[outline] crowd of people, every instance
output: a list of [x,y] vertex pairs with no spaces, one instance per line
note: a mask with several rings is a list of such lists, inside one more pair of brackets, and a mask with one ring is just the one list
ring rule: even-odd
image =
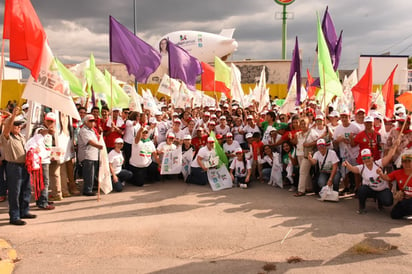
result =
[[[94,107],[88,108],[77,104],[81,120],[64,119],[64,114],[57,118],[55,112],[45,111],[41,124],[29,132],[24,130],[26,126],[28,105],[18,106],[2,115],[0,182],[0,203],[8,199],[9,205],[10,224],[25,225],[24,219],[36,218],[29,211],[31,192],[35,192],[36,206],[41,209],[52,210],[56,207],[53,202],[75,195],[96,196],[99,156],[103,148],[107,150],[113,190],[120,192],[127,184],[140,186],[162,180],[177,179],[190,184],[205,185],[209,184],[207,172],[219,165],[217,146],[223,150],[228,160],[227,166],[234,186],[246,189],[260,182],[288,188],[295,197],[301,197],[310,192],[319,193],[323,187],[328,186],[341,195],[351,194],[358,198],[359,207],[357,212],[364,215],[367,211],[366,202],[368,198],[374,198],[378,210],[393,206],[390,214],[393,219],[407,218],[412,215],[412,133],[410,127],[410,118],[403,106],[397,106],[394,117],[384,117],[372,106],[371,110],[359,109],[353,112],[345,109],[339,111],[330,106],[324,111],[315,101],[310,101],[288,113],[283,113],[278,106],[258,112],[258,103],[244,108],[236,102],[222,101],[213,106],[175,108],[164,98],[160,98],[157,111],[145,110],[141,113],[124,108]],[[192,151],[189,176],[160,174],[165,153],[177,150],[184,152]],[[56,139],[57,132],[67,131],[68,145],[62,150],[60,160],[53,158],[52,148],[59,145]],[[272,177],[281,173],[281,184],[275,183]],[[274,174],[274,166],[279,167],[281,172]]]

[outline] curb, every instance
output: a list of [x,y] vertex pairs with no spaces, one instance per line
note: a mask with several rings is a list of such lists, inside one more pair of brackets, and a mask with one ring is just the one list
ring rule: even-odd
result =
[[4,274],[8,274],[13,272],[15,265],[15,261],[16,263],[19,259],[17,257],[17,253],[6,240],[0,239],[0,273]]

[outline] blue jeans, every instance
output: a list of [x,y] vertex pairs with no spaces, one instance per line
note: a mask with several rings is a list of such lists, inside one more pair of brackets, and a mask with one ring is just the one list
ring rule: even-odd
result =
[[98,161],[90,160],[83,160],[82,163],[82,173],[84,182],[83,187],[83,193],[92,193],[95,179],[98,173],[99,163]]
[[42,164],[43,180],[44,186],[43,190],[42,190],[39,198],[36,202],[36,204],[39,208],[40,207],[44,208],[48,206],[48,197],[49,179],[49,164]]
[[391,218],[396,219],[400,219],[404,217],[405,216],[411,216],[412,214],[412,200],[411,198],[409,199],[404,199],[398,202],[392,209],[391,214]]
[[30,178],[25,166],[25,164],[17,164],[8,162],[6,167],[8,176],[8,193],[9,211],[10,221],[14,221],[19,219],[29,213],[29,207],[31,192]]
[[6,196],[7,194],[7,188],[8,190],[7,183],[6,170],[6,166],[7,162],[6,161],[2,161],[1,163],[0,161],[0,196]]
[[379,206],[384,206],[388,207],[392,205],[393,203],[393,195],[391,191],[387,188],[381,191],[376,191],[372,189],[368,186],[366,185],[362,185],[359,189],[357,195],[358,193],[359,205],[359,209],[365,209],[366,199],[369,198],[376,198]]
[[262,170],[262,176],[265,181],[269,181],[271,176],[272,168],[265,168],[263,169]]
[[208,184],[209,183],[208,179],[207,172],[202,169],[203,168],[197,167],[191,167],[191,171],[187,179],[187,183],[191,184],[204,185]]
[[[319,188],[322,189],[323,186],[327,185],[327,181],[329,180],[331,174],[330,173],[320,172],[319,175],[318,180],[317,180]],[[340,178],[340,174],[338,170],[332,180],[333,186],[333,190],[335,191],[339,191]]]
[[115,182],[113,181],[113,177],[112,180],[113,189],[117,192],[121,192],[123,189],[123,182],[129,181],[132,179],[133,175],[134,174],[130,171],[125,169],[123,169],[117,174],[116,175],[119,181]]

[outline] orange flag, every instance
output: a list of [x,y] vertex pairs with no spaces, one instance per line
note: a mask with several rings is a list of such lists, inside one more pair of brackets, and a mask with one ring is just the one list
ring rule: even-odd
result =
[[394,109],[394,91],[393,82],[394,74],[398,66],[399,65],[396,65],[388,78],[385,82],[382,88],[382,93],[384,100],[386,103],[386,111],[385,116],[389,118],[393,117]]
[[367,115],[372,102],[372,87],[373,89],[372,82],[372,58],[370,58],[370,61],[366,69],[365,73],[355,86],[352,89],[353,96],[355,104],[355,114],[358,109],[362,109],[361,108],[365,110],[365,114]]
[[309,71],[309,69],[307,69],[307,82],[308,80],[307,87],[307,98],[309,98],[309,99],[313,97],[314,96],[315,96],[316,87],[311,85],[314,83],[314,80],[311,75]]
[[3,37],[5,39],[9,39],[10,55],[10,61],[21,65],[29,69],[33,78],[37,80],[40,69],[43,50],[43,46],[46,41],[46,34],[36,13],[30,1],[28,0],[5,0],[5,12],[4,16]]

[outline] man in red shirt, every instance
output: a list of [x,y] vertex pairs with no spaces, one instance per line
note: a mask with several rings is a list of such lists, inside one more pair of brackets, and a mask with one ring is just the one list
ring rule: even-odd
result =
[[[374,120],[371,116],[367,116],[364,120],[365,130],[360,132],[353,140],[351,145],[354,146],[359,145],[359,152],[366,148],[371,150],[373,156],[375,160],[379,160],[381,157],[381,137],[379,133],[375,132],[373,125]],[[361,157],[360,152],[357,158],[357,163],[361,164],[363,163]]]

